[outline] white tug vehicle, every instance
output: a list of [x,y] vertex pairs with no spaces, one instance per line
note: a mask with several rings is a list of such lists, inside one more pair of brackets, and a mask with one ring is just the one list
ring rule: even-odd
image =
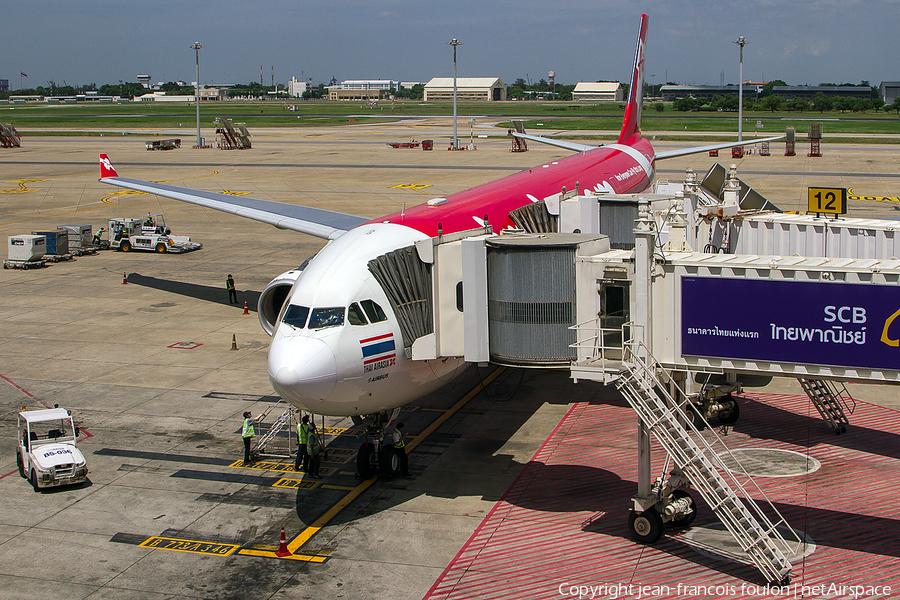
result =
[[134,250],[154,251],[160,253],[184,253],[202,248],[202,243],[192,242],[190,236],[176,236],[171,234],[171,229],[166,225],[162,214],[148,214],[140,219],[124,218],[109,219],[109,243],[111,248],[127,252]]
[[67,410],[58,408],[18,412],[17,429],[17,463],[20,475],[25,478],[29,479],[35,491],[49,487],[82,483],[86,479],[88,471],[84,456],[76,446],[76,439],[80,433]]

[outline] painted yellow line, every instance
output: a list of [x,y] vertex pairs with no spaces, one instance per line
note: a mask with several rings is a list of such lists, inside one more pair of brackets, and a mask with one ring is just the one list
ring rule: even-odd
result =
[[[288,543],[287,548],[293,554],[351,502],[372,485],[378,478],[375,475],[357,486],[302,532]],[[494,371],[422,432],[418,434],[414,440],[407,444],[407,452],[411,451],[422,441],[481,391],[501,373],[505,371],[505,367],[500,367]]]
[[244,549],[238,551],[237,554],[243,555],[254,556],[287,560],[293,560],[317,563],[324,563],[329,557],[306,555],[292,555],[284,557],[278,556],[275,552]]

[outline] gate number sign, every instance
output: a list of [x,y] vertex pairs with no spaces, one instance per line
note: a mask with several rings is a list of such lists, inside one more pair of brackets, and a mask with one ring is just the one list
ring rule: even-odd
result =
[[847,214],[847,192],[846,188],[816,188],[810,187],[808,190],[808,212],[838,214]]

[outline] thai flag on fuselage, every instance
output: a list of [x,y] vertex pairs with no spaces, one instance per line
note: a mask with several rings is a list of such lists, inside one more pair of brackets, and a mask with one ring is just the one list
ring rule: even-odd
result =
[[394,337],[393,332],[360,340],[363,357],[363,364],[367,365],[379,362],[385,360],[394,359],[396,355]]

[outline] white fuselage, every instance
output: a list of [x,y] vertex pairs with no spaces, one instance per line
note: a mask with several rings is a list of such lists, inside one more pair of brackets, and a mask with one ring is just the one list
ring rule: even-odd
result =
[[424,234],[403,225],[377,223],[356,227],[329,243],[312,259],[294,284],[277,320],[268,355],[268,373],[274,389],[289,403],[317,414],[347,416],[369,414],[403,405],[435,390],[464,369],[462,358],[414,361],[406,357],[399,324],[385,293],[368,269],[368,261],[428,237]]

